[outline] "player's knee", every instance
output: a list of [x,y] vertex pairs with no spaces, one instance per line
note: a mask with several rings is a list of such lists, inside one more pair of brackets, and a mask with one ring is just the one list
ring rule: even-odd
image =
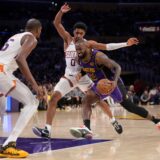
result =
[[135,108],[130,99],[127,98],[123,99],[123,101],[121,103],[122,106],[126,109],[131,112],[133,112],[134,108]]
[[38,108],[39,102],[39,101],[34,95],[28,103],[30,103],[31,106],[37,106]]
[[93,97],[90,95],[86,95],[83,100],[83,104],[91,104],[93,100]]
[[84,98],[84,102],[90,104],[94,103],[100,100],[98,96],[96,94],[95,96],[95,92],[94,94],[91,90],[90,92],[87,92],[86,96]]
[[[36,105],[31,104],[24,106],[24,107],[21,111],[22,113],[26,113],[26,115],[29,111],[30,113],[30,115],[34,115],[37,111],[38,107],[37,103]],[[38,104],[39,104],[39,103],[38,102]]]
[[49,99],[49,104],[52,105],[57,104],[57,103],[62,97],[60,93],[56,91],[52,94],[50,101]]
[[39,100],[36,98],[35,97],[33,102],[35,106],[38,106],[39,104]]

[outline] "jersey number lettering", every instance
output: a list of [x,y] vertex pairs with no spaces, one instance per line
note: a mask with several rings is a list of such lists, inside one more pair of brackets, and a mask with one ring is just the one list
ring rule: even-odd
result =
[[9,48],[9,44],[10,40],[12,42],[15,40],[13,39],[9,39],[4,45],[0,51],[4,51],[7,50],[8,46]]
[[76,60],[75,59],[71,59],[71,66],[75,66],[76,62]]

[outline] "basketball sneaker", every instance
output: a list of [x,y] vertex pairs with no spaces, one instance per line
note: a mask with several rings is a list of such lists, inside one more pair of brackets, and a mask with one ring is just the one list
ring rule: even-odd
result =
[[0,158],[26,158],[29,154],[29,153],[23,150],[19,149],[16,148],[16,142],[9,142],[8,145],[7,145],[3,147],[1,145],[0,154]]
[[37,127],[33,127],[32,130],[35,135],[42,138],[50,139],[51,137],[49,132],[47,128],[46,127],[43,129]]
[[121,134],[123,132],[123,128],[122,127],[118,122],[116,119],[115,121],[111,123],[118,134]]
[[92,131],[87,128],[86,126],[81,126],[83,127],[76,127],[70,128],[70,132],[73,136],[77,138],[81,138],[92,139],[93,135]]

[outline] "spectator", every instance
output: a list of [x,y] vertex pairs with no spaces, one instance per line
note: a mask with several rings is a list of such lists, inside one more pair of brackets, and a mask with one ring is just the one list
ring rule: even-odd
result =
[[133,103],[138,104],[139,102],[139,98],[136,94],[134,89],[134,85],[130,85],[129,87],[128,94],[129,97]]
[[149,92],[150,100],[150,104],[153,105],[159,104],[159,96],[157,87],[153,87]]
[[142,105],[147,105],[150,99],[150,96],[148,91],[146,89],[142,94],[140,98],[140,101]]

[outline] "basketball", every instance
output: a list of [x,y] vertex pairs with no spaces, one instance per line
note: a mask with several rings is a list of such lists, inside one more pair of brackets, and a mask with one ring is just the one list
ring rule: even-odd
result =
[[107,95],[110,94],[113,89],[114,86],[113,85],[112,81],[111,81],[107,79],[102,79],[100,80],[99,80],[96,87],[98,92],[103,95]]

